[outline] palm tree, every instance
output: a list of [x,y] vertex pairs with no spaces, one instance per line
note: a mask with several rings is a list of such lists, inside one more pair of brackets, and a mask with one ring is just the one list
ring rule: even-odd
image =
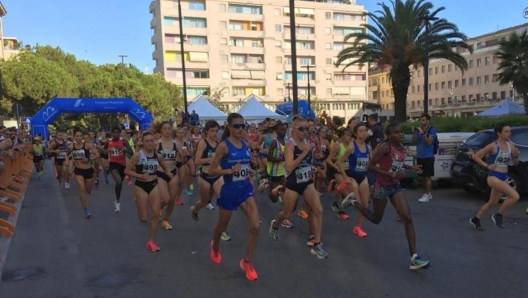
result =
[[[458,53],[457,49],[467,49],[472,52],[470,46],[465,42],[467,39],[466,35],[458,31],[458,27],[454,24],[436,16],[446,8],[441,7],[433,11],[433,4],[422,0],[393,0],[390,7],[384,3],[380,4],[381,10],[365,14],[371,19],[372,24],[362,24],[366,32],[355,32],[345,36],[345,42],[352,41],[351,46],[342,50],[338,55],[336,66],[345,65],[344,69],[353,65],[362,66],[374,64],[383,69],[390,69],[389,74],[395,99],[395,121],[403,123],[406,119],[406,100],[411,77],[410,67],[418,68],[424,61],[425,57],[424,48],[428,48],[430,59],[445,59],[451,61],[463,71],[468,67],[466,59]],[[423,29],[423,20],[427,17],[437,20],[430,23],[428,34]]]
[[525,110],[528,111],[528,36],[527,29],[519,35],[516,31],[510,35],[509,39],[505,40],[499,42],[499,49],[495,54],[500,60],[500,62],[497,70],[500,71],[498,78],[500,85],[512,84],[517,93],[522,96],[524,102]]

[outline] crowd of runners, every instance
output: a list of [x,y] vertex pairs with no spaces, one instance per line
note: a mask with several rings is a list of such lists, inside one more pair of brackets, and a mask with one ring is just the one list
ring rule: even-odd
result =
[[[320,259],[329,257],[322,243],[323,206],[320,200],[323,191],[334,195],[331,210],[341,219],[348,220],[347,208],[353,205],[359,212],[352,228],[352,235],[365,238],[367,234],[362,225],[365,218],[378,225],[381,221],[388,201],[396,208],[398,219],[403,222],[409,249],[411,270],[427,269],[431,264],[418,256],[411,212],[400,185],[406,170],[422,173],[422,166],[405,164],[405,158],[409,153],[402,144],[404,130],[397,124],[390,124],[383,129],[371,116],[366,124],[352,119],[344,125],[339,118],[320,118],[313,120],[294,117],[292,124],[271,120],[249,125],[241,115],[232,112],[223,126],[212,120],[202,126],[174,125],[169,122],[155,122],[148,131],[136,131],[119,127],[112,128],[110,132],[87,132],[76,128],[71,135],[60,131],[53,133],[49,144],[43,145],[40,136],[34,139],[33,151],[34,161],[39,178],[43,176],[43,164],[46,157],[52,160],[55,176],[61,188],[69,189],[72,179],[78,184],[80,202],[86,219],[92,216],[86,197],[104,179],[105,184],[113,183],[115,196],[112,207],[116,213],[121,211],[121,194],[123,182],[134,186],[134,199],[140,221],[150,225],[146,249],[153,252],[161,251],[154,239],[160,224],[164,230],[171,230],[171,215],[176,205],[183,205],[182,196],[183,190],[196,201],[184,203],[190,205],[189,214],[193,221],[200,221],[200,212],[203,208],[214,209],[218,207],[218,218],[210,245],[210,258],[214,264],[221,264],[220,240],[231,240],[227,228],[233,211],[240,208],[246,216],[249,226],[246,253],[239,263],[248,280],[256,280],[258,276],[251,262],[258,238],[261,225],[267,226],[271,240],[278,241],[280,228],[292,228],[291,215],[296,214],[306,220],[309,230],[306,243],[313,255]],[[499,200],[499,194],[506,194],[509,200],[492,218],[496,225],[502,227],[502,213],[518,199],[519,195],[504,183],[507,165],[518,162],[519,151],[509,140],[509,125],[497,126],[498,141],[483,150],[482,154],[491,154],[492,158],[485,164],[478,155],[473,158],[491,169],[488,181],[493,189],[491,199],[470,222],[478,230],[482,230],[479,219]],[[261,222],[255,198],[257,192],[265,193],[273,204],[282,204],[282,209],[269,224]],[[372,199],[372,211],[368,206]]]

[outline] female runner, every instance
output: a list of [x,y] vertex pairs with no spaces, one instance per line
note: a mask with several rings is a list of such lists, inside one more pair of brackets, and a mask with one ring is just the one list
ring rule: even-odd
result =
[[79,197],[86,219],[90,219],[91,214],[88,208],[87,203],[86,194],[92,192],[94,170],[90,163],[91,158],[98,158],[99,155],[96,149],[89,143],[83,142],[83,133],[79,130],[74,130],[74,143],[72,143],[67,152],[71,153],[74,166],[74,171],[75,179],[79,188]]
[[[519,163],[519,149],[510,141],[511,133],[511,129],[509,125],[500,124],[495,127],[495,132],[497,135],[497,141],[495,141],[473,155],[473,160],[489,170],[487,181],[488,185],[491,189],[489,201],[482,207],[474,217],[469,220],[476,230],[483,231],[480,220],[489,210],[497,204],[502,196],[506,194],[506,199],[502,204],[498,213],[493,214],[492,220],[497,227],[504,228],[503,223],[503,214],[519,200],[519,193],[509,185],[506,181],[508,177],[508,166],[517,166]],[[490,157],[487,163],[482,160],[482,157],[488,155],[489,153]]]
[[165,167],[164,160],[155,152],[156,146],[152,132],[144,132],[142,136],[142,144],[143,148],[137,151],[130,159],[125,169],[125,175],[136,178],[134,190],[134,195],[138,211],[138,217],[141,222],[146,223],[149,217],[148,210],[150,204],[151,219],[149,237],[146,245],[146,249],[152,252],[156,252],[160,250],[159,246],[155,242],[155,237],[158,226],[161,208],[169,202],[160,200],[162,197],[158,183],[157,171],[160,166],[168,177],[172,178],[172,174],[169,169]]
[[212,176],[224,176],[224,181],[217,203],[219,207],[219,215],[217,224],[213,231],[213,238],[210,249],[210,257],[214,264],[220,264],[221,260],[221,255],[219,251],[220,240],[222,232],[226,230],[233,212],[240,206],[247,218],[249,225],[248,239],[246,243],[246,252],[244,257],[239,264],[246,274],[246,278],[251,281],[257,280],[258,276],[251,262],[258,239],[260,227],[259,218],[259,214],[255,200],[253,196],[253,187],[249,181],[250,173],[250,154],[249,149],[243,138],[246,125],[242,116],[236,113],[228,115],[226,128],[224,132],[225,139],[218,145],[209,168],[209,174]]
[[55,139],[51,142],[47,153],[53,153],[54,161],[54,166],[56,174],[56,177],[59,183],[60,188],[63,188],[62,182],[65,178],[64,188],[69,189],[70,187],[67,167],[68,163],[68,155],[67,157],[68,144],[64,138],[66,134],[57,130]]
[[35,137],[34,141],[35,143],[32,147],[33,162],[35,166],[35,167],[39,180],[42,178],[43,174],[43,168],[45,159],[44,158],[44,148],[40,137]]

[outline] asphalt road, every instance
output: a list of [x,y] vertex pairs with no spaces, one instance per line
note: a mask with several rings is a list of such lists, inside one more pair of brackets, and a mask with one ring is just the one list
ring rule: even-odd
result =
[[121,213],[113,213],[113,185],[103,185],[88,197],[93,217],[89,220],[84,219],[74,183],[71,190],[60,190],[54,180],[48,163],[46,177],[41,181],[33,179],[27,192],[0,286],[0,297],[64,298],[69,297],[254,297],[407,297],[525,297],[528,290],[526,275],[528,264],[528,215],[524,214],[528,200],[521,201],[505,217],[506,230],[494,227],[489,216],[483,220],[484,232],[473,231],[467,221],[484,201],[457,189],[438,190],[434,194],[434,200],[425,205],[415,202],[422,194],[418,191],[405,191],[411,207],[417,232],[418,248],[422,258],[432,261],[431,269],[410,273],[407,245],[402,224],[396,221],[394,209],[388,206],[385,219],[380,225],[365,223],[364,228],[369,235],[365,240],[350,235],[356,212],[350,208],[351,220],[345,221],[337,218],[330,208],[330,197],[323,197],[325,212],[323,241],[330,258],[323,260],[315,258],[306,246],[307,224],[295,215],[295,226],[292,230],[281,229],[281,240],[273,242],[268,235],[269,222],[280,209],[260,195],[259,204],[263,225],[254,263],[259,275],[259,281],[248,283],[238,265],[244,251],[247,228],[243,214],[239,212],[234,215],[229,230],[234,240],[221,243],[222,265],[216,266],[209,260],[208,251],[212,229],[217,217],[216,211],[202,210],[200,222],[190,220],[188,209],[194,198],[184,197],[185,205],[176,208],[172,221],[173,231],[159,230],[157,243],[162,247],[160,253],[151,253],[144,250],[148,227],[138,221],[130,185],[125,187]]

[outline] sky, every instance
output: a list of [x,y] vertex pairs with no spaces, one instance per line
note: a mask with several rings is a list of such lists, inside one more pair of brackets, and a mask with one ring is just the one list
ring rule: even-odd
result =
[[[25,45],[48,45],[57,46],[81,59],[88,60],[96,64],[117,63],[121,61],[118,55],[127,55],[125,63],[131,63],[141,70],[149,72],[155,67],[152,58],[154,47],[151,43],[150,15],[149,8],[150,0],[1,0],[7,12],[3,19],[4,36],[15,37]],[[467,36],[472,37],[528,22],[523,16],[523,12],[528,6],[528,0],[429,0],[437,7],[442,6],[446,8],[440,15],[457,25]],[[375,0],[356,0],[357,4],[364,5],[369,12],[379,9],[378,3],[389,1]],[[283,2],[287,6],[288,0],[269,0]]]

